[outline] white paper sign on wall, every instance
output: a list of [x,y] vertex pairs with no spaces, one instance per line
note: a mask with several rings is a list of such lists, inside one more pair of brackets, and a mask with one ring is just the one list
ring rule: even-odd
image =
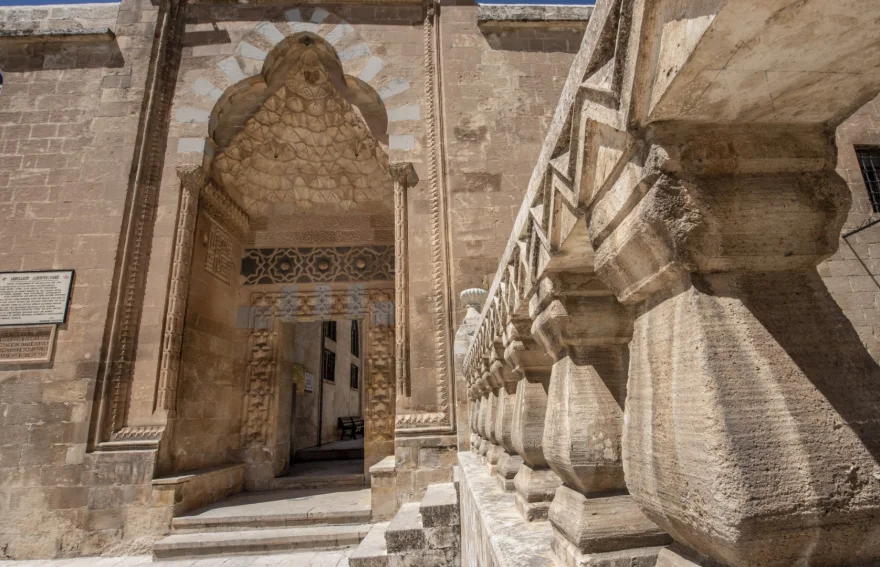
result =
[[305,372],[305,381],[304,392],[313,392],[314,375],[309,372]]

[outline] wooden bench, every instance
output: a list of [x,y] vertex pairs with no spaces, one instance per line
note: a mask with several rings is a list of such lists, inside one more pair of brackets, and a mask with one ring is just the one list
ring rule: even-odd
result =
[[340,428],[341,434],[340,440],[344,440],[349,434],[353,440],[359,436],[363,436],[364,428],[364,422],[362,418],[350,416],[348,417],[338,417],[338,427]]

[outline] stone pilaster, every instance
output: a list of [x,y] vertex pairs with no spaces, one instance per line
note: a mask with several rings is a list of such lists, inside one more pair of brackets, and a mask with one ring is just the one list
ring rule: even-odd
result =
[[555,362],[551,374],[543,439],[544,455],[549,465],[564,483],[557,490],[548,514],[554,533],[553,549],[563,565],[577,566],[581,555],[663,545],[671,539],[640,512],[626,492],[621,452],[621,440],[629,358],[627,345],[632,331],[631,313],[592,272],[550,273],[532,298],[531,311],[536,313],[531,332]]
[[880,424],[880,371],[814,268],[836,249],[840,228],[851,203],[848,188],[832,169],[835,155],[831,137],[822,129],[801,127],[701,128],[679,125],[649,132],[645,193],[613,230],[603,234],[596,221],[609,210],[596,209],[591,227],[598,273],[622,302],[635,307],[623,453],[628,489],[643,511],[691,552],[660,554],[658,566],[715,561],[731,566],[854,565],[880,558]]
[[512,445],[523,461],[514,479],[517,509],[526,520],[532,521],[546,518],[555,490],[561,483],[559,477],[549,468],[542,446],[547,405],[547,398],[552,362],[544,350],[529,334],[530,320],[515,318],[509,324],[506,331],[508,341],[505,348],[505,360],[521,378],[517,385],[511,436]]

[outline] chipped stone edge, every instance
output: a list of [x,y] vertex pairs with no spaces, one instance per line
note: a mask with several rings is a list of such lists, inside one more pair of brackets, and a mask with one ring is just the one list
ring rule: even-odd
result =
[[562,5],[494,4],[496,5],[477,5],[477,24],[482,28],[508,28],[528,26],[585,29],[593,12],[594,6]]

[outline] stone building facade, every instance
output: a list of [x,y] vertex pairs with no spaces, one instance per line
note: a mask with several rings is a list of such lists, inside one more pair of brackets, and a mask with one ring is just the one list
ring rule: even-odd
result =
[[293,377],[297,329],[328,320],[362,320],[362,386],[366,472],[381,461],[382,486],[393,510],[401,503],[418,500],[429,483],[450,480],[457,447],[452,334],[462,313],[457,291],[489,284],[490,260],[499,254],[590,13],[587,9],[478,14],[472,2],[439,4],[410,0],[258,3],[124,0],[120,4],[0,8],[0,132],[0,272],[75,270],[67,320],[56,327],[49,362],[20,362],[28,328],[0,328],[7,346],[0,364],[0,558],[50,557],[137,551],[168,531],[172,516],[236,491],[265,489],[289,468],[292,388],[304,399],[304,386]]
[[325,321],[360,321],[365,473],[373,479],[373,518],[387,518],[460,470],[461,562],[467,565],[792,565],[856,565],[880,556],[877,438],[880,229],[869,193],[872,148],[880,146],[871,24],[879,9],[863,2],[770,0],[701,2],[599,0],[595,8],[479,8],[466,1],[365,0],[250,3],[123,0],[120,4],[0,9],[0,272],[75,270],[67,320],[51,329],[48,361],[20,362],[31,328],[0,326],[0,411],[0,558],[54,557],[139,551],[169,531],[172,517],[239,491],[267,490],[290,466],[292,395],[306,392],[294,365],[307,349],[296,335]]

